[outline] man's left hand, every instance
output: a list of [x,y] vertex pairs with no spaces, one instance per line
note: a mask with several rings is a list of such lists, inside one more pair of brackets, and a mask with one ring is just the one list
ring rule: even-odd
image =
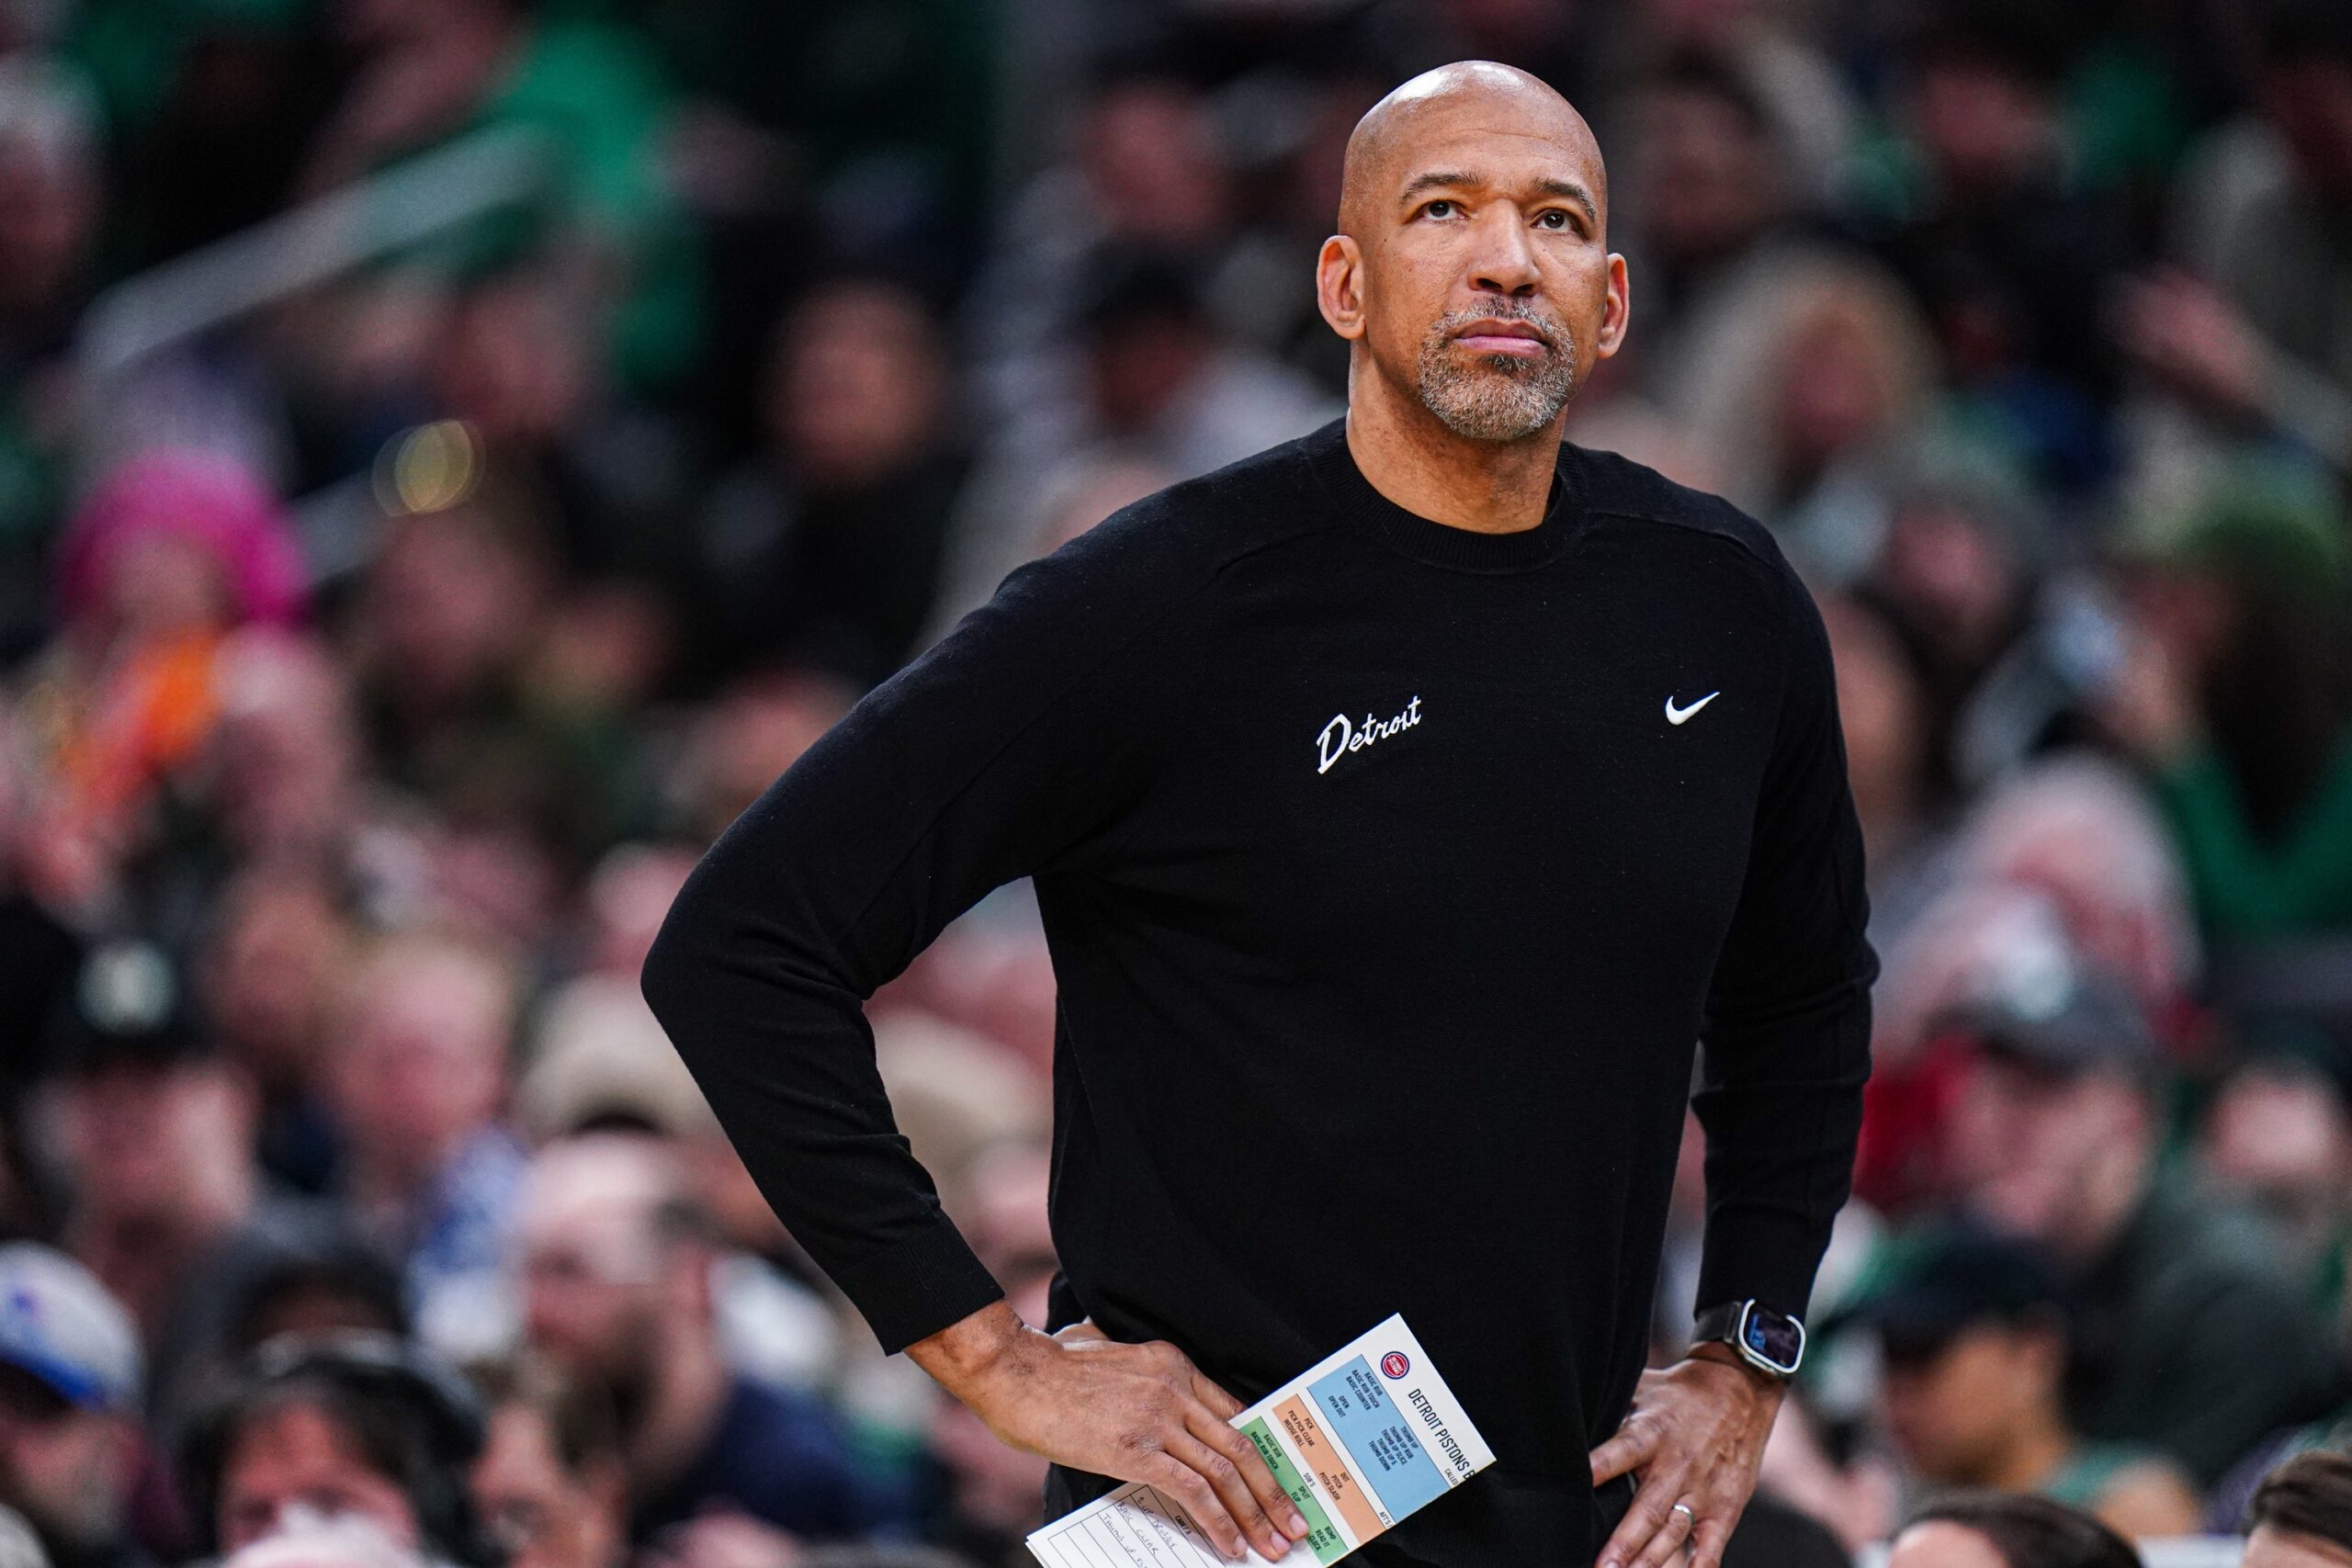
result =
[[1724,1547],[1755,1487],[1765,1445],[1785,1390],[1780,1382],[1740,1362],[1727,1347],[1709,1343],[1669,1368],[1645,1371],[1630,1412],[1617,1433],[1590,1455],[1595,1486],[1632,1472],[1639,1478],[1636,1496],[1599,1557],[1599,1568],[1662,1568],[1688,1544],[1690,1568],[1719,1568]]

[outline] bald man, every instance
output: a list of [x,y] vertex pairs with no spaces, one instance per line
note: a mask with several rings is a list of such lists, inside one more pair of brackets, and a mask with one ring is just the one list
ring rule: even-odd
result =
[[[1584,121],[1540,81],[1498,65],[1465,62],[1409,81],[1367,115],[1348,147],[1341,222],[1316,262],[1322,313],[1351,347],[1349,413],[1317,434],[1148,498],[1019,572],[934,650],[869,696],[729,829],[687,882],[644,969],[645,990],[778,1213],[894,1351],[904,1348],[1004,1439],[1050,1458],[1049,1517],[1134,1478],[1176,1496],[1221,1551],[1282,1556],[1306,1527],[1227,1417],[1392,1312],[1402,1312],[1493,1448],[1498,1462],[1367,1545],[1368,1565],[1715,1562],[1748,1495],[1833,1215],[1846,1197],[1867,1059],[1869,983],[1861,856],[1819,616],[1767,534],[1727,504],[1560,437],[1568,399],[1627,330],[1626,268],[1608,248],[1606,172]],[[1022,1323],[949,1221],[891,1122],[860,1004],[983,893],[1032,876],[1059,982],[1052,1224],[1063,1267],[1047,1324]],[[1710,1197],[1697,1350],[1645,1373],[1646,1327],[1695,1051]]]

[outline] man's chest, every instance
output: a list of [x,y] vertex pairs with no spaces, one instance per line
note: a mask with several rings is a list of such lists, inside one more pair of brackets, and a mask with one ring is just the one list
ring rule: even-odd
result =
[[1352,957],[1452,949],[1462,962],[1573,940],[1587,953],[1699,939],[1709,954],[1736,903],[1788,657],[1744,582],[1598,569],[1576,580],[1474,584],[1472,592],[1394,609],[1299,591],[1239,604],[1202,649],[1178,761],[1134,840],[1136,876],[1201,911],[1221,913],[1255,942]]

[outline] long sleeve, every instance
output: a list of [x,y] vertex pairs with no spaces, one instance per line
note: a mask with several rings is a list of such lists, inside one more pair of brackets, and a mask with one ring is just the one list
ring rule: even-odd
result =
[[1142,656],[1149,631],[1184,594],[1155,551],[1114,549],[1091,536],[1020,571],[941,644],[872,693],[777,780],[707,852],[670,911],[643,969],[642,990],[763,1191],[797,1239],[847,1295],[892,1353],[986,1305],[1001,1292],[944,1213],[933,1183],[893,1123],[863,1004],[989,888],[1031,872],[1081,868],[1144,784],[1167,660]]
[[1702,1085],[1693,1103],[1705,1133],[1707,1209],[1699,1305],[1753,1297],[1789,1314],[1804,1312],[1834,1217],[1849,1195],[1869,1061],[1870,998],[1878,963],[1868,942],[1861,840],[1847,779],[1829,649],[1819,616],[1801,583],[1781,565],[1792,649],[1770,759],[1763,780],[1740,900],[1713,975],[1703,1029]]
[[2206,748],[2156,777],[2156,791],[2170,820],[2203,918],[2218,931],[2240,937],[2285,933],[2352,921],[2352,744],[2342,745],[2312,803],[2299,815],[2290,833],[2275,846],[2261,842],[2245,818],[2233,784],[2219,756]]

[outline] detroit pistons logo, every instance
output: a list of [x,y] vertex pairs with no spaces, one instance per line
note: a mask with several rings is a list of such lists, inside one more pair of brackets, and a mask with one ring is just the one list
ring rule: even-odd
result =
[[1403,1352],[1390,1351],[1384,1356],[1380,1364],[1384,1375],[1392,1380],[1403,1379],[1409,1371],[1410,1361]]

